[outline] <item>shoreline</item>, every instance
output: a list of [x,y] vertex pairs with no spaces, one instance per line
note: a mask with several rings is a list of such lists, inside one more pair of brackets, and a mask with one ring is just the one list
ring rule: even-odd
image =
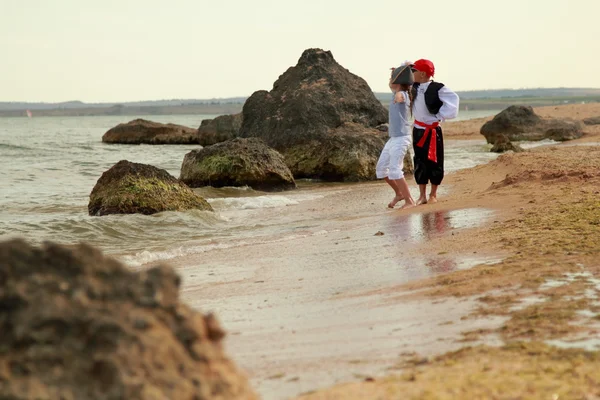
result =
[[[295,206],[293,212],[305,213],[308,219],[319,218],[320,213],[336,213],[328,226],[308,227],[299,238],[277,243],[265,243],[168,260],[184,277],[183,298],[192,306],[215,311],[229,332],[226,347],[238,365],[248,372],[254,385],[265,399],[289,397],[308,392],[306,399],[367,398],[398,383],[394,378],[385,378],[392,371],[407,371],[414,356],[429,361],[466,346],[484,344],[489,357],[495,356],[491,348],[506,349],[519,342],[502,336],[503,329],[513,324],[515,316],[497,309],[483,312],[482,304],[495,305],[498,299],[484,301],[495,290],[501,290],[474,271],[490,271],[501,282],[507,282],[502,272],[506,265],[514,266],[516,256],[520,264],[538,266],[537,258],[528,258],[506,244],[506,232],[518,232],[524,228],[516,223],[542,205],[545,213],[559,206],[559,193],[582,183],[568,173],[544,179],[538,163],[551,162],[558,167],[564,160],[551,156],[558,151],[565,160],[578,160],[595,147],[576,146],[600,143],[600,129],[587,127],[584,137],[572,142],[539,148],[519,155],[507,154],[487,164],[450,174],[443,186],[447,191],[440,203],[403,211],[381,209],[389,194],[385,186],[369,183],[353,185],[349,193],[335,194],[319,201],[319,209],[310,201]],[[435,230],[448,221],[480,220],[468,214],[473,210],[493,210],[480,222]],[[521,171],[531,178],[531,184],[502,184],[510,174]],[[316,389],[359,379],[369,382],[348,384],[312,393]],[[454,275],[477,284],[454,287]],[[530,294],[515,292],[510,304],[518,304]],[[532,198],[537,190],[552,200],[551,204]],[[593,174],[583,182],[585,187],[594,186],[598,176]],[[361,210],[355,215],[343,214],[340,204],[347,210]],[[551,271],[559,281],[564,271],[559,268]],[[426,361],[419,368],[438,367],[434,362]],[[470,121],[451,122],[456,130]],[[403,247],[415,234],[423,238]],[[469,269],[483,260],[492,262]],[[452,217],[449,213],[458,211],[464,214]],[[472,140],[476,136],[469,134],[463,140]],[[471,255],[472,261],[457,260]],[[462,137],[449,133],[450,140]],[[545,185],[545,179],[551,179],[552,185]]]
[[[453,189],[444,201],[430,206],[432,210],[443,210],[460,205],[486,207],[496,210],[491,224],[425,243],[415,250],[423,254],[435,252],[451,256],[472,251],[501,251],[505,256],[498,264],[477,266],[471,269],[456,271],[415,282],[381,288],[378,293],[391,295],[394,302],[415,300],[438,302],[476,299],[477,306],[465,319],[455,320],[451,325],[462,326],[463,350],[442,352],[433,357],[419,352],[408,357],[397,357],[397,372],[381,375],[372,380],[345,384],[299,397],[312,400],[343,398],[347,399],[394,398],[418,399],[429,398],[546,398],[581,398],[600,394],[600,381],[594,371],[600,356],[600,322],[600,229],[600,126],[587,126],[585,136],[575,141],[531,150],[525,153],[503,155],[488,164],[458,172],[447,178]],[[564,110],[549,108],[539,113],[547,117],[568,113],[582,119],[600,112],[600,108],[575,109],[567,106]],[[496,328],[470,329],[467,323],[489,317],[505,318]],[[478,344],[487,340],[496,340],[496,346]]]

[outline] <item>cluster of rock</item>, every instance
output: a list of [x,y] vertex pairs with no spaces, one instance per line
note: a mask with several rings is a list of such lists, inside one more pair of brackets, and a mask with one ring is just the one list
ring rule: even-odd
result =
[[170,267],[161,266],[140,272],[132,272],[115,260],[104,256],[98,250],[86,245],[67,247],[48,243],[38,249],[20,240],[0,243],[0,257],[3,265],[0,274],[0,306],[2,310],[0,352],[0,397],[13,400],[40,399],[202,399],[257,399],[246,379],[224,353],[221,343],[224,333],[214,315],[202,315],[182,303],[179,298],[180,279]]
[[[257,190],[276,191],[296,188],[295,178],[311,178],[332,181],[362,181],[375,179],[375,165],[387,138],[388,113],[366,82],[337,63],[331,52],[318,49],[309,49],[304,51],[297,64],[284,72],[274,84],[271,91],[256,91],[244,104],[242,113],[203,121],[198,129],[171,124],[161,124],[139,119],[118,126],[106,132],[102,139],[105,143],[148,144],[198,144],[206,147],[187,153],[183,161],[179,180],[154,167],[122,162],[104,174],[92,192],[89,207],[90,215],[138,212],[148,214],[162,211],[195,208],[210,209],[206,202],[185,187],[215,186],[249,186]],[[404,158],[405,174],[413,173],[411,154]],[[164,202],[166,193],[171,200]]]

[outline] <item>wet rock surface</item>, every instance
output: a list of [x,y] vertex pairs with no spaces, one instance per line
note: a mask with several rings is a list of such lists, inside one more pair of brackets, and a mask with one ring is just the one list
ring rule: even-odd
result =
[[49,243],[38,249],[20,240],[0,243],[0,299],[2,339],[0,343],[0,397],[8,399],[200,399],[256,399],[244,376],[224,354],[221,343],[224,333],[214,315],[201,315],[179,301],[180,279],[170,267],[161,266],[137,273],[128,270],[116,260],[103,256],[98,250],[86,245],[67,247]]
[[497,135],[495,142],[493,146],[490,151],[497,153],[503,153],[508,151],[519,152],[525,151],[518,145],[514,144],[510,141],[506,135]]
[[172,176],[166,171],[150,165],[134,163],[122,160],[101,175],[91,193],[88,208],[89,214],[95,216],[114,214],[128,214],[139,213],[148,215],[164,211],[182,211],[192,209],[212,211],[210,204],[200,196],[195,193],[181,181]]
[[186,155],[182,164],[180,179],[192,187],[211,186],[215,187],[234,186],[249,186],[256,190],[275,191],[293,189],[297,186],[294,179],[281,154],[267,146],[262,140],[255,138],[238,138],[206,147],[200,150],[194,150]]
[[137,119],[126,123],[120,124],[106,132],[102,137],[102,141],[106,143],[125,144],[198,144],[198,132],[196,129],[174,124],[164,124],[142,119]]

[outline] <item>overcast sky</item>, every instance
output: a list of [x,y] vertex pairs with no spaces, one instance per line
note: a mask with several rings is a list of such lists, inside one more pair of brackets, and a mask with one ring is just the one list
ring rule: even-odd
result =
[[246,96],[257,90],[270,88],[279,75],[296,63],[303,50],[313,47],[331,50],[337,61],[352,72],[364,78],[374,91],[386,91],[390,68],[407,59],[428,58],[436,64],[436,78],[455,90],[538,87],[600,87],[600,43],[600,0],[437,0],[423,1],[353,0],[101,0],[0,0],[0,101],[58,101],[79,100],[91,102]]

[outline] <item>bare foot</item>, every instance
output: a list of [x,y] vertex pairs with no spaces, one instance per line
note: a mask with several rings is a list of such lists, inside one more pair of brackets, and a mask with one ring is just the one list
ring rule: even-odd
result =
[[403,197],[401,196],[395,196],[393,200],[388,204],[388,208],[394,208],[397,203],[402,200],[403,200]]
[[436,196],[432,196],[430,195],[428,202],[432,204],[434,204],[438,202],[437,198]]
[[426,197],[422,196],[424,197],[419,197],[419,199],[418,199],[416,204],[419,205],[427,204],[427,200]]
[[407,209],[415,207],[416,205],[413,200],[413,202],[409,203],[405,203],[400,209],[402,210],[403,209]]

